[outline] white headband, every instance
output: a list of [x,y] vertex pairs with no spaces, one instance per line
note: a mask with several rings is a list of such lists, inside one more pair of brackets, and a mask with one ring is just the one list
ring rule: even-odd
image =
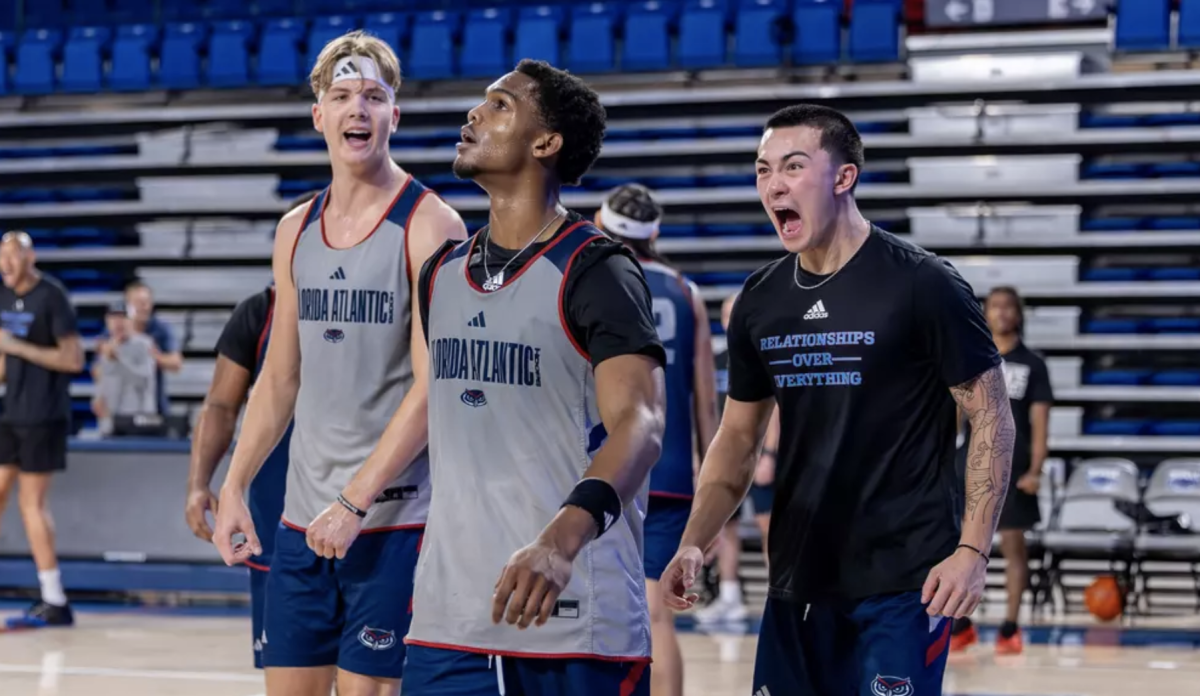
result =
[[[381,73],[375,61],[371,57],[354,55],[346,57],[338,61],[334,69],[330,86],[339,82],[349,80],[364,80],[373,81],[379,84],[391,100],[395,100],[394,89],[382,78]],[[322,91],[318,96],[318,101],[323,101],[326,92]]]
[[610,207],[606,200],[601,207],[601,225],[608,230],[625,238],[647,240],[653,237],[659,226],[659,219],[646,222],[634,220],[618,213]]

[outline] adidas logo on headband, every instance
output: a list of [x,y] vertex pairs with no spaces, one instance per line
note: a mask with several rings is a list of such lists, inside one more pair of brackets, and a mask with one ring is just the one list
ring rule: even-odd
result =
[[[383,79],[381,71],[375,61],[371,57],[355,55],[343,58],[336,64],[331,81],[331,85],[347,80],[364,80],[376,82],[387,94],[390,100],[395,101],[395,92],[391,85]],[[323,101],[326,92],[322,91],[318,96],[318,101]]]

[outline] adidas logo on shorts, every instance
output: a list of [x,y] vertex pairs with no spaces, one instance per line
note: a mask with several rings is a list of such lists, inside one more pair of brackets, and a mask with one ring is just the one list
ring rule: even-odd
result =
[[806,320],[824,319],[828,317],[828,313],[821,299],[804,314],[803,319]]
[[767,687],[763,685],[763,687],[754,692],[753,696],[771,696],[771,693]]

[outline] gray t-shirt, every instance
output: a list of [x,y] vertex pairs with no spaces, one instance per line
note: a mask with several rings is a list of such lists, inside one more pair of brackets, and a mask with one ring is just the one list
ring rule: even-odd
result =
[[132,334],[115,347],[113,358],[98,357],[96,361],[98,368],[98,392],[112,416],[131,416],[157,413],[157,366],[153,354],[154,340],[145,334]]

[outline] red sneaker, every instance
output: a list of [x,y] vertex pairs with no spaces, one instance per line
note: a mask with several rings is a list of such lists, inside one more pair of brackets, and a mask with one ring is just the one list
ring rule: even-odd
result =
[[950,635],[950,652],[960,652],[965,650],[971,645],[978,642],[978,635],[975,627],[972,625],[965,630],[959,633]]
[[1023,642],[1021,630],[1019,628],[1013,635],[1007,638],[998,635],[995,647],[996,654],[1001,655],[1016,655],[1022,653],[1023,649]]

